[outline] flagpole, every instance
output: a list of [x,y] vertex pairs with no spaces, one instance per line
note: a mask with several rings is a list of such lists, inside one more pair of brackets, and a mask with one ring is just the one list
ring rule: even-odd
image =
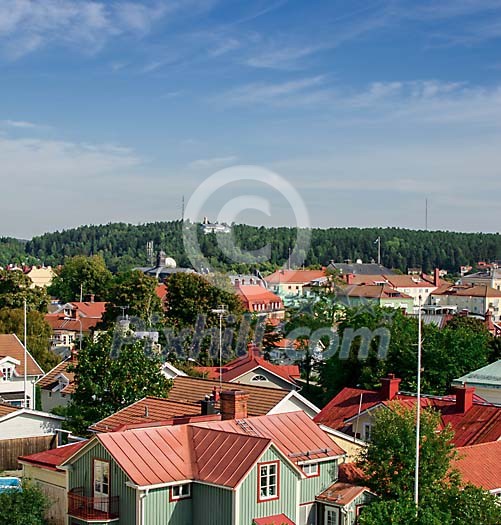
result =
[[416,450],[415,473],[414,500],[416,507],[416,514],[417,516],[419,505],[419,476],[420,454],[420,429],[421,407],[421,368],[422,346],[422,328],[421,324],[422,312],[421,304],[422,298],[420,294],[419,299],[418,324],[418,345],[417,368],[417,396],[416,419]]
[[25,298],[24,301],[24,408],[27,408],[27,303]]

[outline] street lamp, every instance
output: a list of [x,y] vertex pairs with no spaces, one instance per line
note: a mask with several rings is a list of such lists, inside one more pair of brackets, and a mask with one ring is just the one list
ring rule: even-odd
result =
[[80,352],[82,349],[83,327],[81,319],[76,317],[75,318],[69,317],[64,317],[64,320],[70,321],[74,320],[79,322],[80,326],[80,330],[79,347]]
[[422,314],[422,298],[420,294],[419,299],[418,324],[418,344],[417,367],[417,397],[416,420],[416,448],[415,471],[414,501],[416,506],[416,513],[418,512],[419,504],[419,482],[420,448],[420,430],[421,408],[420,404],[421,402],[421,369],[422,347],[422,328],[421,324]]
[[228,312],[226,305],[221,305],[217,308],[210,311],[219,316],[219,371],[220,393],[222,390],[222,322],[223,318]]

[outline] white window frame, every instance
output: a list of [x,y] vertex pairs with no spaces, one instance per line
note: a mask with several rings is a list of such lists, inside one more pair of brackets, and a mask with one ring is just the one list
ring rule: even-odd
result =
[[12,380],[13,376],[13,368],[10,366],[5,366],[7,367],[2,367],[2,381],[8,381]]
[[277,462],[270,462],[268,463],[262,463],[258,464],[258,470],[259,468],[258,477],[259,481],[258,486],[258,502],[277,499],[279,498],[279,470],[280,464]]
[[372,424],[370,423],[364,423],[363,426],[363,441],[368,442],[370,442],[371,438],[372,430]]
[[324,516],[324,525],[339,525],[339,509],[326,507],[325,509]]
[[319,475],[319,463],[310,463],[302,466],[302,469],[304,473],[307,477],[314,477]]
[[266,377],[261,374],[255,374],[251,379],[252,382],[264,382],[268,381]]
[[185,484],[175,485],[171,487],[171,501],[175,501],[190,498],[191,496],[191,486],[190,482]]

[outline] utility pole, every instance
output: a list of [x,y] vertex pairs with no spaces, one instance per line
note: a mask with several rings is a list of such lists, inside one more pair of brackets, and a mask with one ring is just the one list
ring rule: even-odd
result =
[[378,255],[377,259],[378,265],[381,265],[381,239],[379,235],[375,242],[378,244]]
[[426,198],[425,201],[425,230],[428,231],[428,198]]
[[24,302],[24,408],[28,408],[27,405],[27,302],[25,297]]
[[219,315],[219,373],[220,393],[222,390],[222,321],[224,316],[227,315],[228,311],[225,305],[220,305],[218,308],[210,310],[215,314]]
[[419,504],[419,477],[420,455],[420,437],[421,399],[421,365],[422,343],[422,328],[421,324],[422,316],[422,297],[419,295],[418,328],[418,344],[417,367],[417,396],[416,419],[416,448],[415,471],[414,500],[416,508],[416,515],[418,514]]
[[83,300],[83,283],[81,283],[80,288],[80,302],[84,301]]

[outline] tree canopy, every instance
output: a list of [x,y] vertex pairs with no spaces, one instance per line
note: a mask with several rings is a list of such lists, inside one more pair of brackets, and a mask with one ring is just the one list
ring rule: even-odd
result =
[[96,342],[89,342],[78,354],[78,363],[74,368],[76,385],[76,389],[66,413],[69,419],[68,425],[71,430],[81,435],[86,433],[89,426],[94,423],[146,396],[166,397],[172,383],[161,373],[161,361],[159,356],[153,352],[145,352],[144,344],[140,341],[123,344],[117,356],[112,356],[112,342],[111,335],[103,332]]
[[22,272],[18,270],[6,270],[0,269],[0,308],[23,308],[25,299],[29,311],[35,310],[41,312],[46,312],[47,306],[49,298],[44,288],[40,288],[32,287],[32,280]]
[[64,261],[64,265],[57,272],[49,289],[49,293],[64,302],[75,301],[79,300],[80,296],[94,295],[96,300],[104,300],[112,277],[111,273],[108,269],[102,256],[98,255],[88,256],[84,256],[78,255]]
[[463,486],[459,472],[452,467],[452,462],[458,455],[452,443],[453,432],[449,427],[437,432],[440,425],[440,414],[428,408],[422,411],[421,420],[420,443],[419,513],[414,504],[414,489],[416,437],[416,408],[405,407],[397,403],[391,403],[388,407],[375,412],[370,442],[360,459],[359,464],[366,476],[365,482],[381,499],[365,508],[360,517],[360,525],[442,525],[495,525],[501,523],[501,508],[493,495],[470,485]]

